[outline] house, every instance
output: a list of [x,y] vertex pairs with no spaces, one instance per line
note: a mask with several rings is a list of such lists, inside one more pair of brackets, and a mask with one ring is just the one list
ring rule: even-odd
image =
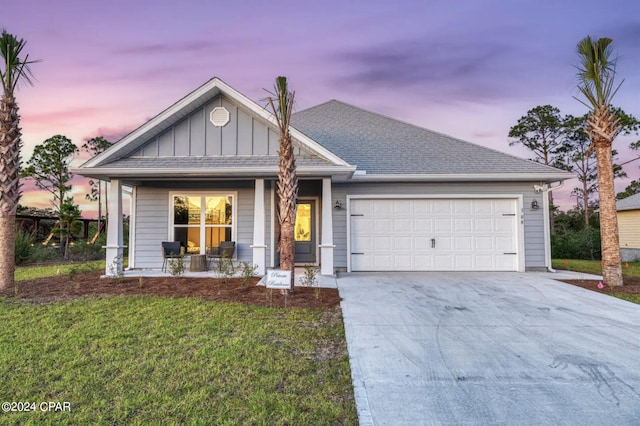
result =
[[620,252],[622,261],[627,262],[640,260],[640,194],[636,194],[616,202],[619,232]]
[[[321,274],[331,275],[338,271],[510,271],[543,270],[550,267],[547,193],[550,183],[570,178],[571,174],[333,100],[294,114],[291,127],[299,179],[299,196],[296,227],[296,263],[319,265]],[[279,135],[271,113],[215,77],[117,142],[110,148],[72,171],[81,175],[110,181],[107,247],[107,275],[113,275],[123,248],[122,221],[122,186],[131,187],[131,216],[129,246],[129,269],[161,269],[161,241],[181,241],[188,254],[201,254],[221,241],[236,241],[236,259],[257,265],[259,274],[279,265],[276,244],[278,232],[276,182]]]

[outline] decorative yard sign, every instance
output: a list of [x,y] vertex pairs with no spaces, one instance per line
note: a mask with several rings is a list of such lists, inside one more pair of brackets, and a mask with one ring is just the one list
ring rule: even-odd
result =
[[291,271],[277,270],[268,270],[267,273],[266,288],[275,289],[284,289],[288,290],[291,289]]

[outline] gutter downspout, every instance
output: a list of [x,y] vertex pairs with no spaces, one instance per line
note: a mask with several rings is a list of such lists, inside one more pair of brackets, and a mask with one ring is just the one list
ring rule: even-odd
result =
[[543,228],[544,230],[545,258],[546,267],[549,272],[554,273],[558,272],[552,268],[551,253],[550,231],[549,202],[548,191],[554,191],[563,187],[565,182],[561,180],[559,185],[555,187],[551,187],[550,184],[545,184],[543,192],[543,220],[545,224]]

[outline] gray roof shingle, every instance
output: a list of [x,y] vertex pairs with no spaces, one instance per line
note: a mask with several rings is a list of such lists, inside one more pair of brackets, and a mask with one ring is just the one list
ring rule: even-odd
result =
[[473,174],[524,173],[559,174],[560,170],[484,147],[375,113],[336,100],[332,100],[317,106],[295,113],[291,125],[359,169],[366,170],[367,174]]
[[616,206],[618,211],[631,210],[640,209],[640,194],[636,194],[629,197],[623,199],[616,202]]

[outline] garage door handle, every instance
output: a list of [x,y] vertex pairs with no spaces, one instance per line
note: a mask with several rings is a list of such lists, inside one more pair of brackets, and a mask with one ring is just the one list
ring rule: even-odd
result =
[[508,253],[503,253],[503,255],[515,255],[518,253],[514,252],[506,252]]
[[432,238],[431,240],[431,244],[432,248],[435,248],[436,241],[435,238]]
[[351,253],[351,255],[364,255],[364,253],[362,252],[358,252],[354,253]]

